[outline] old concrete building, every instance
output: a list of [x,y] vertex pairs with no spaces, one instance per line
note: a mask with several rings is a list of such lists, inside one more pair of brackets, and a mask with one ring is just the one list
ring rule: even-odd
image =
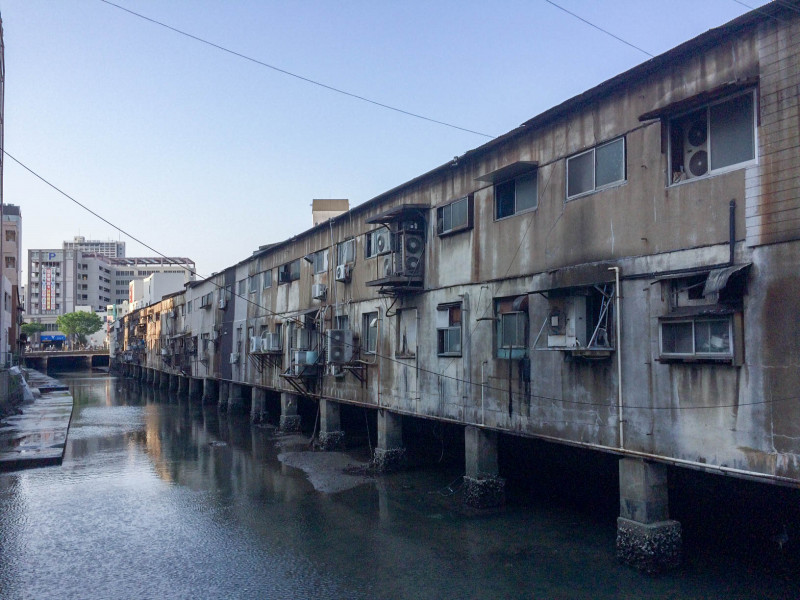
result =
[[281,427],[299,428],[297,402],[307,398],[319,403],[321,445],[341,443],[340,407],[354,404],[378,412],[377,464],[392,469],[403,461],[402,416],[447,422],[465,428],[466,499],[479,507],[502,501],[503,480],[498,469],[498,436],[528,436],[620,456],[620,513],[617,544],[620,557],[650,572],[676,565],[680,555],[681,525],[668,517],[666,464],[768,482],[800,486],[800,405],[797,401],[800,295],[800,227],[798,100],[800,88],[800,13],[776,2],[695,38],[537,116],[507,134],[282,243],[267,246],[241,262],[149,308],[133,312],[117,323],[118,365],[149,380],[170,378],[228,409],[248,409],[259,419],[266,395],[281,394]]

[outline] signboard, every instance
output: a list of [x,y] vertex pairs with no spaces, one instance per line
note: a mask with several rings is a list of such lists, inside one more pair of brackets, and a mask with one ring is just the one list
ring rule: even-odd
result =
[[66,335],[41,335],[40,338],[41,342],[66,341]]
[[43,278],[45,294],[44,295],[44,310],[53,310],[54,269],[50,267],[43,269]]

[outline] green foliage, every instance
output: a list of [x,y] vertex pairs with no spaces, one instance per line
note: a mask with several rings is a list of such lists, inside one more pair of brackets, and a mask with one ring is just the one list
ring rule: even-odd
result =
[[62,315],[57,318],[57,328],[67,336],[75,335],[82,344],[86,342],[86,336],[93,334],[101,329],[103,322],[101,318],[97,314],[90,312],[75,312]]
[[45,330],[45,325],[41,323],[32,322],[22,324],[21,328],[21,332],[30,338],[37,333],[39,333]]

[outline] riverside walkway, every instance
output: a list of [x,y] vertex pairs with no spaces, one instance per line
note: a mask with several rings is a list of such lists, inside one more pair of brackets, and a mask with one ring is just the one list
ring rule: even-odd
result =
[[36,371],[28,371],[28,386],[32,388],[34,399],[25,401],[21,406],[22,413],[8,417],[0,423],[0,471],[7,471],[61,464],[65,449],[67,435],[72,415],[74,401],[67,387],[56,380]]

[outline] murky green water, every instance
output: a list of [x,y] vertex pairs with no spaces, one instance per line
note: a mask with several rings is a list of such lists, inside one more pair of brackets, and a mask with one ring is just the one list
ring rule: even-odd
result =
[[587,516],[554,507],[511,505],[498,514],[474,517],[452,510],[443,491],[458,473],[428,470],[397,474],[336,494],[317,493],[303,472],[281,465],[271,432],[217,415],[216,411],[99,375],[75,374],[62,377],[72,388],[77,403],[63,466],[0,475],[0,598],[378,598],[800,598],[797,580],[748,569],[745,562],[694,556],[680,572],[653,580],[616,563],[614,557],[614,523],[600,524]]

